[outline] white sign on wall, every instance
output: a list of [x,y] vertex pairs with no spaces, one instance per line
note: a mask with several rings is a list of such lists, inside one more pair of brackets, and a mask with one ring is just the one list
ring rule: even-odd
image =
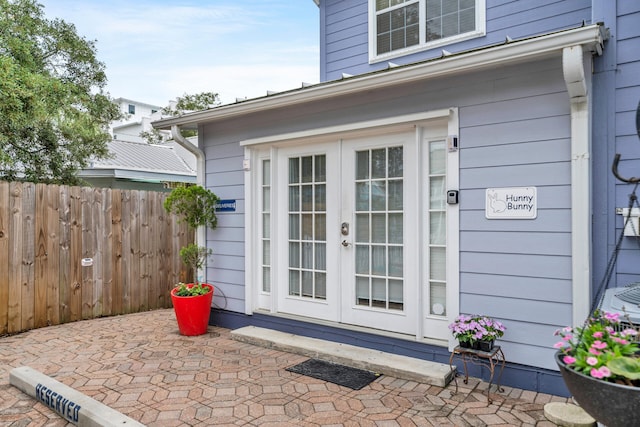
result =
[[486,195],[485,214],[487,219],[535,219],[537,216],[537,192],[536,187],[512,187],[510,188],[486,188]]

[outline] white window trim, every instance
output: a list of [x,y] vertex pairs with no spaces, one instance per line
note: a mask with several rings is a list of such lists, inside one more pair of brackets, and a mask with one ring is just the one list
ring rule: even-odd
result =
[[486,34],[486,0],[476,0],[476,30],[471,32],[464,33],[430,42],[424,42],[426,30],[426,23],[424,18],[426,9],[425,0],[419,0],[420,18],[420,38],[421,42],[417,45],[377,55],[377,41],[375,0],[369,0],[368,30],[369,34],[369,63],[374,63],[386,61],[390,59],[440,47],[483,36]]

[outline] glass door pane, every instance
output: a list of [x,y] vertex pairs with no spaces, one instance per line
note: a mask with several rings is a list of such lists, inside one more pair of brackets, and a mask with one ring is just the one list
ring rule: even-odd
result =
[[326,279],[326,155],[313,155],[289,158],[288,207],[289,207],[288,236],[289,262],[288,267],[289,277],[288,295],[318,300],[327,300]]
[[262,180],[261,184],[262,188],[262,206],[261,210],[262,230],[262,288],[262,292],[267,293],[271,291],[270,269],[271,261],[271,253],[270,218],[271,206],[270,202],[271,196],[271,183],[270,179],[271,173],[271,163],[268,159],[262,161]]
[[429,141],[428,182],[428,231],[429,237],[427,246],[429,270],[428,276],[429,314],[439,316],[446,316],[446,200],[446,145],[444,140]]
[[355,305],[375,308],[400,311],[404,310],[403,253],[403,211],[404,207],[403,194],[403,146],[357,151],[355,157],[355,283]]

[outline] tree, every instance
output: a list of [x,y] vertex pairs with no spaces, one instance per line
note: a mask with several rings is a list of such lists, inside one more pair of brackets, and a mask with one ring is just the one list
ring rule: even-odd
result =
[[[161,114],[169,116],[181,116],[187,113],[212,108],[220,104],[219,95],[213,92],[203,92],[195,94],[185,94],[181,97],[178,97],[175,103],[162,109]],[[140,136],[150,144],[158,144],[166,141],[164,136],[157,128],[150,131],[144,131],[140,132]],[[194,130],[182,129],[181,132],[182,136],[186,138],[194,136],[198,133]]]
[[73,184],[80,182],[76,176],[77,171],[87,166],[91,158],[104,158],[108,156],[107,142],[111,139],[107,129],[110,122],[122,117],[118,107],[104,90],[107,82],[104,64],[96,59],[95,41],[90,41],[78,35],[74,26],[59,19],[47,20],[44,16],[43,7],[34,0],[0,0],[0,179]]
[[189,112],[207,109],[214,107],[220,104],[218,93],[208,92],[202,92],[195,94],[185,94],[181,97],[178,97],[174,106],[165,107],[162,111],[163,114],[174,116],[179,116]]

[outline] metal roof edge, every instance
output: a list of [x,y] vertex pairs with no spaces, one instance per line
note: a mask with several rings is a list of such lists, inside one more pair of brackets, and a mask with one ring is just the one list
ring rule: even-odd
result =
[[288,107],[314,100],[324,99],[376,88],[387,87],[459,73],[475,69],[520,62],[555,53],[560,54],[565,47],[580,45],[594,53],[601,53],[604,38],[601,23],[515,40],[507,39],[504,43],[484,47],[411,64],[327,82],[236,103],[219,106],[214,108],[156,121],[151,123],[155,129],[168,129],[172,126],[192,126],[204,122],[219,120],[270,109]]
[[83,170],[78,173],[78,176],[82,178],[111,178],[139,180],[139,179],[165,181],[196,183],[196,174],[184,174],[167,171],[150,171],[130,169],[110,168],[106,168],[104,169],[95,169]]

